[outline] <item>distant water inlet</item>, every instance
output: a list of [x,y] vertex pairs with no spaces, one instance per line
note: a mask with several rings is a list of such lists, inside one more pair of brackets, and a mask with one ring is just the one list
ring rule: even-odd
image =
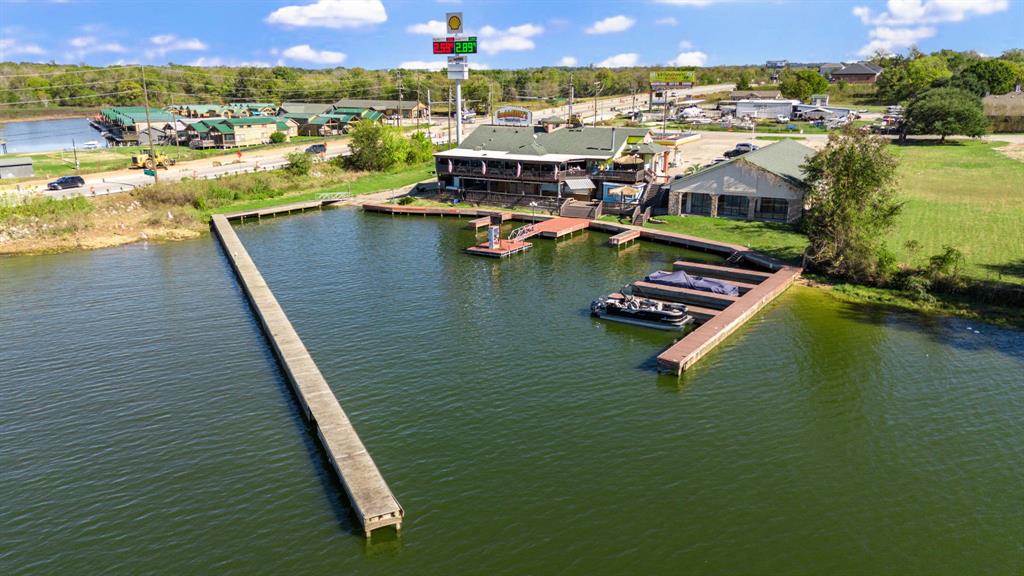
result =
[[106,141],[98,130],[94,129],[85,118],[5,122],[0,123],[0,140],[6,140],[7,154],[71,150],[75,147],[81,150],[87,146],[105,147]]

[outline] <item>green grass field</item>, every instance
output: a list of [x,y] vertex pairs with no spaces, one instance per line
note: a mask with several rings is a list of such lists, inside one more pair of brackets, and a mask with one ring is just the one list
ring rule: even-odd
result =
[[431,178],[433,169],[433,161],[390,172],[370,173],[356,178],[352,181],[296,193],[289,193],[283,196],[235,203],[215,208],[208,214],[234,212],[261,209],[290,203],[314,200],[321,194],[327,193],[350,192],[354,195],[365,194],[399,188]]
[[911,257],[904,245],[909,240],[917,240],[922,246],[917,264],[927,256],[939,252],[943,245],[951,245],[964,253],[967,275],[978,278],[1024,283],[1024,163],[1010,158],[995,150],[1005,143],[989,143],[977,141],[956,141],[945,145],[925,144],[891,147],[901,160],[899,189],[905,204],[895,230],[889,237],[889,245],[904,262],[910,263]]
[[[698,216],[658,216],[658,220],[666,220],[666,224],[649,223],[647,227],[696,236],[719,241],[744,245],[754,250],[785,260],[798,262],[807,244],[806,237],[788,224],[727,219]],[[602,220],[617,221],[617,216],[602,216]]]

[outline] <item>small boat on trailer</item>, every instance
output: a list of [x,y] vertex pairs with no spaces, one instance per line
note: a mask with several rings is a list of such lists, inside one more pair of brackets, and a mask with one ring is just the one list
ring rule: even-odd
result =
[[694,318],[687,314],[687,308],[684,304],[663,302],[631,295],[621,295],[617,294],[600,298],[591,303],[591,315],[603,319],[658,329],[680,331],[693,324]]

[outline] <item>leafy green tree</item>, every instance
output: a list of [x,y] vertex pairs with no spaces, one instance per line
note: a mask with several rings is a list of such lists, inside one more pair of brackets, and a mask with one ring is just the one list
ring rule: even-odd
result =
[[805,69],[792,71],[788,70],[783,73],[780,80],[780,90],[783,95],[788,98],[796,98],[802,101],[807,101],[811,95],[818,93],[824,93],[829,87],[828,81],[814,70]]
[[988,94],[1004,94],[1013,90],[1018,78],[1018,68],[1008,61],[999,59],[989,59],[976,62],[965,68],[964,73],[971,73],[986,86]]
[[956,88],[935,88],[924,93],[910,102],[906,109],[907,130],[913,134],[940,134],[943,144],[947,135],[981,136],[989,130],[989,122],[984,114],[980,98],[969,92]]
[[889,144],[883,139],[855,130],[829,134],[828,144],[804,165],[809,191],[807,199],[809,206],[803,224],[809,239],[806,260],[813,268],[832,276],[863,283],[884,283],[890,256],[884,245],[885,234],[892,228],[901,209],[895,191],[897,159],[888,149]]
[[905,60],[896,65],[884,70],[880,76],[877,84],[877,92],[881,100],[893,104],[909,100],[918,94],[931,88],[935,83],[943,81],[952,76],[944,57],[934,56],[921,56],[911,60]]
[[750,74],[746,70],[742,70],[739,75],[736,82],[736,90],[746,90],[750,89]]
[[387,126],[375,122],[363,121],[355,124],[349,133],[351,139],[350,146],[352,152],[351,159],[352,164],[358,169],[374,171],[383,171],[390,170],[408,159],[409,142],[397,127]]
[[290,175],[297,176],[304,176],[309,174],[312,168],[312,159],[310,155],[302,152],[294,152],[287,155],[288,164],[286,170]]
[[429,160],[433,157],[433,145],[428,136],[422,132],[417,132],[409,138],[409,143],[405,161],[409,164],[416,164],[425,162]]

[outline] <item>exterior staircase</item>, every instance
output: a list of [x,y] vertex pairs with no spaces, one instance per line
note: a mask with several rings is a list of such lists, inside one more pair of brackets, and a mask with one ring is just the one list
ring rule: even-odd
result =
[[565,217],[587,219],[596,219],[601,215],[602,211],[603,202],[599,201],[593,202],[583,202],[570,198],[560,206],[559,215]]

